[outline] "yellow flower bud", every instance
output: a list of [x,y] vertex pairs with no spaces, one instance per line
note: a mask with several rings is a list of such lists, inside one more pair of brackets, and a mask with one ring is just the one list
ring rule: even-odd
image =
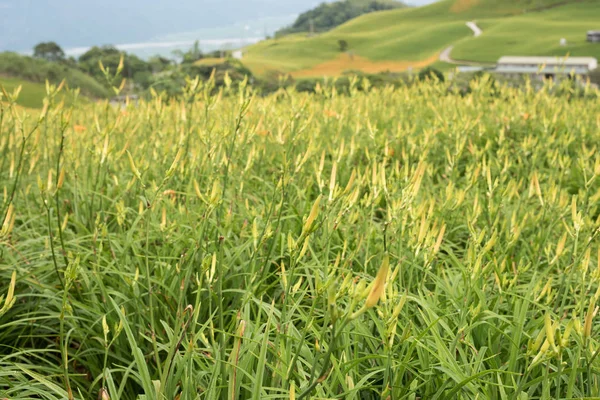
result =
[[545,314],[545,320],[544,318],[546,335],[548,341],[554,351],[556,349],[555,338],[555,330],[553,326],[551,318],[549,314]]
[[385,254],[383,262],[376,277],[370,292],[368,296],[365,304],[366,308],[370,308],[376,305],[382,295],[384,290],[387,277],[389,270],[389,255]]
[[312,207],[309,215],[303,227],[303,233],[307,233],[309,231],[318,215],[319,210],[319,206],[321,199],[322,195],[319,195]]
[[110,400],[110,397],[107,391],[103,388],[101,388],[100,391],[100,396],[99,396],[101,400]]
[[592,296],[589,306],[585,319],[583,333],[584,338],[589,338],[591,335],[592,327],[592,323],[595,312],[595,300]]

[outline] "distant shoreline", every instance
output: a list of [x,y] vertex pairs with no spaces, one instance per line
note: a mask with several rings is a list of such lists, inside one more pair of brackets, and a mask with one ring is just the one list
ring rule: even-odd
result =
[[[196,40],[181,40],[177,41],[158,41],[118,44],[113,46],[119,50],[129,52],[140,56],[142,53],[149,56],[160,53],[165,54],[176,49],[186,50],[193,46]],[[209,39],[199,40],[198,41],[203,51],[218,50],[216,49],[232,50],[256,43],[266,38],[262,37],[254,36],[256,37],[240,38]],[[73,47],[64,49],[66,55],[76,57],[83,54],[94,46],[82,46],[80,47]],[[31,55],[32,51],[24,51],[20,54]]]
[[[137,50],[167,49],[188,48],[194,44],[196,40],[185,40],[183,41],[169,41],[147,42],[120,44],[115,45],[116,48],[123,51],[134,52]],[[258,42],[264,39],[263,37],[251,37],[247,38],[210,39],[202,40],[198,40],[201,47],[222,47],[224,46],[229,49],[241,47]],[[65,53],[70,56],[77,56],[82,54],[89,50],[91,46],[86,47],[77,47],[65,49]]]

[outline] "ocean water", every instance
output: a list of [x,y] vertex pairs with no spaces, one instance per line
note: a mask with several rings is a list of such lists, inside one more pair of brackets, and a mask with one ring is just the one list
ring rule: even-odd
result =
[[[264,18],[223,27],[206,29],[201,28],[197,30],[186,32],[177,32],[151,38],[147,41],[134,43],[118,43],[114,45],[119,49],[134,54],[142,58],[148,58],[155,55],[172,58],[174,57],[173,52],[177,50],[188,51],[197,40],[202,51],[225,50],[235,50],[257,42],[273,34],[279,29],[292,23],[297,15],[293,14],[284,16]],[[76,57],[86,52],[92,45],[64,49],[67,55]]]

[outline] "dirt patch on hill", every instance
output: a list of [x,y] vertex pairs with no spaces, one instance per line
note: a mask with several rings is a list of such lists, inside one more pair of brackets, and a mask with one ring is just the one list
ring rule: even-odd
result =
[[317,65],[311,68],[291,72],[292,77],[296,78],[307,77],[330,76],[338,76],[347,71],[360,71],[364,73],[398,72],[402,72],[412,68],[423,68],[437,61],[439,57],[439,53],[436,54],[424,60],[416,61],[374,61],[356,55],[352,56],[344,53],[335,59]]
[[456,0],[452,6],[451,5],[450,11],[454,13],[459,13],[467,11],[480,3],[480,0]]

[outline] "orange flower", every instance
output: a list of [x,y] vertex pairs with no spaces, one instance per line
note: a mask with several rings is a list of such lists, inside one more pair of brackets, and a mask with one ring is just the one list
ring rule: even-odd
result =
[[175,198],[177,193],[173,190],[172,189],[168,189],[163,192],[163,195],[168,196],[172,197],[170,198]]
[[269,135],[270,133],[270,131],[268,130],[260,130],[256,132],[257,134],[258,135],[264,137]]

